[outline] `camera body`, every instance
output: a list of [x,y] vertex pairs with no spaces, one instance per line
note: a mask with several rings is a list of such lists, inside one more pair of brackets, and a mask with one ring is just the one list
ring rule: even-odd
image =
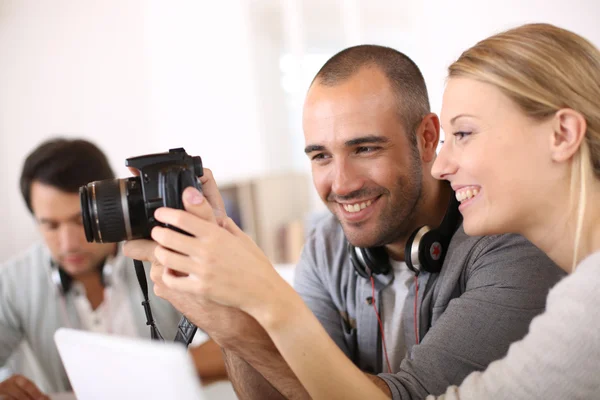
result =
[[161,207],[183,209],[182,194],[185,188],[191,186],[201,190],[199,179],[203,174],[201,157],[188,155],[183,148],[176,148],[164,153],[150,154],[126,159],[125,166],[139,170],[139,176],[122,179],[111,179],[91,182],[79,189],[83,223],[87,241],[92,242],[109,243],[150,237],[150,233],[153,227],[158,225],[165,226],[154,219],[154,211]]

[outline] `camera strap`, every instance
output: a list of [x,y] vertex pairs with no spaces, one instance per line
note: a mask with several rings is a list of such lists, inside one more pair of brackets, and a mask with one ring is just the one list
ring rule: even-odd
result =
[[164,340],[158,329],[155,324],[152,314],[149,301],[147,280],[142,261],[134,259],[134,264],[137,277],[139,283],[143,294],[143,300],[142,304],[144,308],[147,320],[146,324],[150,326],[151,332],[151,338],[155,340]]
[[[151,334],[151,339],[156,340],[164,341],[163,337],[160,333],[153,318],[149,301],[147,279],[142,261],[133,259],[137,278],[143,294],[143,300],[142,304],[144,308],[146,316],[146,324],[150,326]],[[187,347],[191,342],[198,328],[184,316],[183,316],[179,322],[177,332],[174,341],[183,344]]]

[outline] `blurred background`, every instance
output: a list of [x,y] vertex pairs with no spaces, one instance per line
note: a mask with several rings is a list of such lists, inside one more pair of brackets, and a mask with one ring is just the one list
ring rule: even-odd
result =
[[[274,263],[290,265],[296,261],[307,227],[325,211],[314,190],[310,179],[310,165],[303,152],[304,142],[301,124],[302,100],[315,73],[329,57],[348,46],[369,43],[391,46],[409,55],[420,67],[426,79],[434,113],[440,110],[446,68],[466,48],[495,32],[527,22],[548,22],[578,32],[600,47],[599,0],[451,0],[220,0],[0,0],[0,230],[0,262],[23,250],[38,238],[34,222],[23,203],[18,187],[19,172],[26,155],[43,140],[54,136],[81,137],[94,141],[106,152],[119,178],[130,175],[123,163],[129,157],[184,147],[190,154],[202,156],[205,166],[211,168],[223,192],[230,215],[256,240]],[[230,387],[215,390],[211,398],[234,398]]]

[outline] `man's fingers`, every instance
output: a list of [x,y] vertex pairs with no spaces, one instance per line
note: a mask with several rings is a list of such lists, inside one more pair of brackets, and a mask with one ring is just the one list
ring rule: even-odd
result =
[[33,383],[26,378],[20,375],[15,375],[0,384],[0,396],[3,396],[8,399],[25,400],[29,400],[48,399]]
[[151,280],[156,284],[154,285],[158,285],[162,284],[162,276],[164,268],[163,266],[157,263],[153,263],[150,272],[150,276]]
[[137,240],[132,240],[125,243],[123,247],[123,252],[125,256],[133,259],[151,262],[152,263],[156,262],[154,255],[154,250],[157,245],[154,241],[150,240],[142,239]]
[[28,400],[32,398],[29,396],[14,384],[7,384],[0,387],[0,400],[21,400],[23,399]]
[[160,246],[156,248],[156,258],[164,265],[176,275],[181,276],[185,276],[188,274],[195,272],[196,268],[193,261],[190,257],[179,254],[164,247]]
[[25,377],[20,376],[16,378],[15,382],[21,390],[27,394],[30,398],[35,400],[42,399],[47,399],[47,397],[38,389],[36,385]]

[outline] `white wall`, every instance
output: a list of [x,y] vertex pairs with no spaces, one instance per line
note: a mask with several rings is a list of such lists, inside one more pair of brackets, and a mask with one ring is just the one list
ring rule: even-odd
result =
[[30,0],[5,0],[0,3],[0,166],[0,186],[3,194],[0,212],[0,261],[27,246],[36,236],[34,225],[18,192],[18,178],[25,155],[43,139],[53,135],[80,136],[93,140],[107,153],[118,176],[129,175],[123,164],[126,157],[183,146],[191,153],[201,155],[205,165],[214,168],[217,179],[225,182],[266,173],[267,160],[263,132],[259,127],[260,114],[254,101],[256,88],[249,41],[245,3],[233,0],[219,2],[119,0],[93,1],[65,0],[42,1]]
[[[597,23],[600,1],[503,0],[491,1],[465,0],[378,0],[345,2],[341,0],[227,0],[210,2],[197,0],[1,0],[0,5],[0,167],[0,261],[28,245],[35,237],[35,228],[18,193],[18,175],[25,155],[44,138],[58,134],[91,138],[106,151],[119,177],[128,175],[122,163],[126,157],[182,146],[192,153],[201,155],[221,183],[292,169],[310,170],[302,154],[302,134],[299,125],[300,103],[282,91],[279,61],[282,54],[300,48],[301,53],[319,51],[332,54],[348,45],[363,42],[391,45],[411,56],[421,68],[427,81],[434,111],[439,112],[446,67],[466,48],[493,32],[524,22],[535,21],[551,22],[576,31],[600,46],[600,31]],[[296,36],[290,34],[289,14],[284,13],[285,7],[296,4],[301,13]],[[307,87],[298,88],[301,97]]]
[[444,1],[440,0],[422,0],[419,18],[419,23],[415,26],[414,37],[419,42],[418,51],[414,58],[424,74],[428,87],[432,108],[437,113],[440,109],[447,67],[460,56],[461,52],[490,35],[525,23],[540,22],[552,23],[582,35],[600,48],[600,26],[597,21],[600,14],[600,0],[497,0],[493,1],[463,0]]
[[0,185],[3,193],[0,212],[0,259],[4,259],[12,253],[25,247],[34,235],[34,227],[18,191],[18,178],[25,155],[43,139],[51,135],[84,136],[92,139],[108,151],[113,165],[118,166],[126,153],[125,148],[133,149],[135,142],[149,130],[148,109],[148,82],[143,53],[141,0],[123,2],[116,0],[102,2],[52,1],[30,1],[10,0],[0,3],[0,124]]

